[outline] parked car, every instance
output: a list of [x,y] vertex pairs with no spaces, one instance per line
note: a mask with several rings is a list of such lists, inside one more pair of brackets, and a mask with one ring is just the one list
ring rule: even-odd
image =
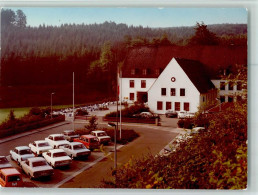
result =
[[78,158],[88,158],[89,155],[90,157],[91,151],[85,147],[82,143],[78,142],[71,142],[73,143],[69,143],[71,144],[64,146],[59,147],[64,150],[71,159]]
[[68,141],[72,142],[74,138],[79,138],[79,135],[74,132],[76,131],[70,130],[65,130],[63,133],[65,139]]
[[48,165],[48,164],[44,158],[42,157],[33,157],[35,158],[30,158],[25,161],[21,162],[21,166],[24,172],[28,175],[30,179],[34,179],[44,177],[49,177],[53,175],[54,173],[54,171],[52,167]]
[[55,149],[56,147],[57,149],[57,145],[64,144],[69,144],[70,142],[66,140],[65,139],[63,134],[52,134],[50,135],[46,138],[45,139],[50,145],[51,147]]
[[188,112],[187,112],[185,116],[185,118],[194,118],[195,114],[196,113]]
[[29,144],[30,149],[31,147],[32,152],[38,156],[42,155],[42,153],[47,151],[51,149],[54,149],[49,145],[48,141],[42,140],[37,140],[39,141],[34,141],[34,142]]
[[0,169],[7,168],[11,168],[12,166],[5,156],[0,156]]
[[4,169],[0,169],[0,186],[5,187],[23,187],[23,183],[22,176],[20,172],[14,168],[6,168]]
[[92,131],[91,134],[92,135],[97,137],[100,144],[104,144],[104,145],[109,143],[110,141],[111,143],[111,137],[107,135],[108,134],[104,131],[100,130],[95,130],[97,131]]
[[203,127],[195,127],[191,130],[191,134],[200,133],[198,132],[202,131],[206,129]]
[[178,114],[176,111],[168,110],[165,114],[166,117],[169,118],[177,118]]
[[69,157],[63,149],[53,149],[51,150],[47,151],[49,152],[44,152],[42,155],[49,164],[54,168],[58,167],[69,166],[72,162],[71,158]]
[[155,117],[155,115],[150,112],[142,112],[138,114],[134,114],[133,117],[147,118]]
[[98,149],[100,145],[100,144],[97,137],[92,135],[81,135],[83,136],[79,136],[81,137],[77,139],[74,139],[74,142],[79,142],[83,144],[85,145],[83,146],[87,146],[85,147],[91,150]]
[[14,150],[10,150],[10,158],[15,161],[16,161],[19,166],[21,162],[29,158],[35,157],[35,156],[32,152],[30,148],[27,146],[18,146],[17,148],[16,146]]
[[181,119],[185,118],[186,116],[186,112],[182,111],[180,112],[178,112],[178,118]]

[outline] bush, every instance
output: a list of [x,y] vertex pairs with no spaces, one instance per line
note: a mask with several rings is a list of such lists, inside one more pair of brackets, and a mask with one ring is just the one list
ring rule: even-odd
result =
[[[126,130],[122,129],[121,131],[122,139],[120,139],[120,131],[118,130],[116,131],[117,139],[117,143],[121,144],[125,144],[129,142],[131,142],[138,137],[139,137],[139,133],[138,135],[134,130],[129,129],[131,130]],[[112,141],[114,142],[114,129],[110,129],[105,128],[101,129],[107,132],[106,133],[110,136]]]
[[89,124],[87,125],[85,125],[85,127],[88,131],[89,129],[89,132],[93,131],[97,129],[98,123],[95,121],[97,121],[97,117],[96,116],[92,116],[89,120]]
[[[122,117],[126,117],[130,118],[134,116],[132,115],[138,114],[142,112],[149,112],[149,108],[147,107],[143,104],[135,104],[129,107],[126,107],[121,111],[122,115]],[[115,111],[115,112],[108,113],[105,117],[116,117],[117,112]],[[120,112],[118,112],[118,117],[120,117]]]
[[77,109],[76,112],[77,112],[76,115],[81,116],[83,116],[88,115],[88,111],[87,110]]
[[247,189],[247,109],[246,105],[236,105],[235,107],[225,111],[211,115],[202,115],[203,119],[210,120],[207,131],[202,131],[197,134],[192,134],[192,137],[181,142],[175,151],[166,156],[147,156],[140,159],[133,159],[123,165],[113,172],[114,176],[114,181],[104,181],[104,188],[153,188],[166,189],[170,188],[175,189]]
[[178,126],[179,128],[192,129],[194,125],[194,120],[190,118],[185,118],[187,119],[180,119],[177,124],[178,124]]

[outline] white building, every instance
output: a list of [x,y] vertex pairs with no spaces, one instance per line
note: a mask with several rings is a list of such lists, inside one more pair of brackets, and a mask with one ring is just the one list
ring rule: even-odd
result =
[[163,114],[168,110],[195,112],[198,111],[198,108],[207,104],[215,103],[217,96],[217,90],[205,73],[202,64],[198,61],[175,58],[173,58],[167,65],[164,70],[158,67],[153,70],[144,67],[141,69],[132,68],[130,78],[123,77],[120,81],[121,88],[120,93],[122,101],[127,101],[128,103],[132,103],[136,101],[141,102],[147,102],[150,109],[153,113]]

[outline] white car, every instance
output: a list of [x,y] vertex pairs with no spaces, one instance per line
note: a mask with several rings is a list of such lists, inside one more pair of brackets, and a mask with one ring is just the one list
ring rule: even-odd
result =
[[178,112],[178,118],[181,119],[185,118],[186,116],[186,112],[182,111],[180,112]]
[[76,158],[88,158],[88,157],[91,153],[91,151],[85,147],[82,143],[78,142],[71,142],[73,143],[69,143],[71,144],[64,146],[59,147],[64,150],[67,154],[69,156],[73,159]]
[[21,166],[23,170],[30,178],[31,179],[39,178],[44,177],[49,177],[54,174],[54,170],[53,169],[46,161],[43,157],[33,157],[35,158],[30,158],[25,161],[21,162]]
[[92,131],[91,134],[92,135],[97,137],[100,144],[107,144],[111,141],[111,137],[107,135],[108,134],[104,131],[100,130],[95,130],[97,131]]
[[44,152],[42,155],[49,164],[54,168],[58,167],[69,166],[72,162],[71,158],[69,157],[63,149],[54,149],[52,150],[47,151],[49,152]]
[[7,168],[12,168],[12,166],[5,156],[0,156],[0,169]]
[[196,113],[188,112],[187,112],[185,116],[185,118],[194,118],[195,114]]
[[43,140],[37,140],[39,141],[34,141],[34,142],[29,144],[29,146],[34,154],[38,155],[36,156],[42,155],[42,153],[47,151],[51,149],[53,149],[49,144],[47,141]]
[[32,152],[30,148],[27,146],[18,146],[20,147],[15,147],[15,149],[14,150],[10,150],[10,158],[18,163],[19,166],[21,162],[29,158],[35,157],[35,156]]
[[58,145],[63,144],[69,144],[70,142],[66,140],[65,139],[63,134],[52,134],[50,135],[46,138],[45,139],[50,145],[51,147],[55,149],[56,148],[58,148]]
[[66,140],[71,142],[71,140],[72,142],[74,138],[79,138],[79,134],[76,134],[75,131],[71,130],[65,130],[63,133],[64,137]]

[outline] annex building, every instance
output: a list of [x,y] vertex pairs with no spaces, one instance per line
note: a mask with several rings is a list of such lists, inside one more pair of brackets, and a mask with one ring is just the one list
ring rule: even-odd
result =
[[[163,114],[168,110],[194,112],[198,111],[199,107],[230,101],[237,101],[241,96],[242,87],[241,82],[233,83],[229,83],[224,80],[220,80],[218,75],[229,69],[231,63],[241,63],[246,64],[247,55],[237,55],[233,54],[236,50],[231,48],[221,49],[209,46],[204,46],[199,48],[167,47],[142,47],[132,49],[129,53],[122,69],[122,77],[120,80],[120,99],[129,103],[141,102],[147,103],[151,111],[158,114]],[[213,53],[212,57],[214,61],[205,55],[205,52],[210,55]],[[207,61],[213,61],[208,66],[203,64],[203,61],[207,63]],[[226,61],[225,55],[231,58]],[[239,51],[246,48],[238,48]],[[234,96],[237,92],[238,96]],[[219,65],[216,65],[216,60]],[[227,64],[223,60],[228,62]]]

